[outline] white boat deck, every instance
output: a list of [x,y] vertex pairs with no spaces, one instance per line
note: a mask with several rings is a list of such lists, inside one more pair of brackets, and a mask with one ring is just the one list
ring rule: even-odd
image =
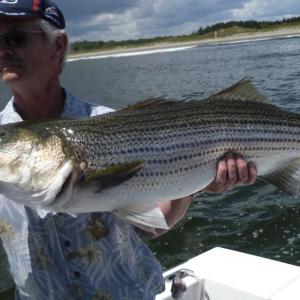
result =
[[[221,248],[215,248],[211,250],[193,258],[183,264],[164,273],[166,281],[166,288],[165,292],[157,296],[155,300],[187,299],[185,300],[300,300],[300,267],[268,259]],[[174,274],[180,272],[181,269],[183,274],[185,269],[187,273],[193,273],[193,275],[182,276],[182,282],[187,286],[187,290],[181,294],[178,298],[173,298],[171,294],[172,278],[174,278]]]

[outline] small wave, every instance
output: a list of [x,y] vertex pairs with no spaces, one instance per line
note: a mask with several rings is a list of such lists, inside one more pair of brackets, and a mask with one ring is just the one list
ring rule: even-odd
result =
[[149,50],[135,51],[130,52],[112,53],[107,54],[91,55],[84,56],[76,58],[71,58],[67,59],[67,62],[70,62],[82,60],[88,60],[97,59],[112,58],[125,57],[143,55],[154,54],[159,53],[170,52],[181,51],[196,47],[195,45],[190,45],[192,46],[173,47],[167,48],[162,48]]
[[221,45],[234,44],[245,43],[254,42],[271,40],[278,39],[286,39],[295,38],[299,38],[300,36],[299,34],[295,34],[293,35],[281,35],[275,36],[259,37],[255,38],[255,37],[247,39],[243,39],[230,41],[218,42],[214,43],[214,45]]
[[273,39],[273,37],[266,37],[264,38],[257,38],[247,39],[231,41],[222,42],[214,43],[217,45],[234,44],[245,43],[260,41],[264,41]]

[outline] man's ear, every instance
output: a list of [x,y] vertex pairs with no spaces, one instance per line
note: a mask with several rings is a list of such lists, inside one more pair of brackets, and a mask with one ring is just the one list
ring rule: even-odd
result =
[[56,51],[57,57],[59,57],[61,64],[63,60],[68,47],[68,37],[64,34],[60,34],[62,35],[57,36],[55,43],[56,47]]

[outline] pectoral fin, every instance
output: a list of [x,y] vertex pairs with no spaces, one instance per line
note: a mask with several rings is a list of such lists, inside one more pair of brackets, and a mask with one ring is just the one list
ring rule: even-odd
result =
[[129,179],[140,170],[143,166],[143,161],[134,161],[126,163],[119,164],[108,166],[108,167],[91,172],[86,176],[82,178],[80,184],[85,185],[94,186],[94,192],[99,193],[103,190],[120,184]]
[[113,213],[122,219],[145,231],[154,232],[156,228],[169,229],[169,227],[166,222],[165,218],[160,208],[156,204],[150,203],[152,204],[143,204],[135,205],[114,211]]
[[300,193],[300,159],[296,159],[291,161],[290,161],[287,165],[273,173],[269,174],[270,175],[261,176],[262,179],[276,186],[281,190],[284,191],[293,196],[298,196]]

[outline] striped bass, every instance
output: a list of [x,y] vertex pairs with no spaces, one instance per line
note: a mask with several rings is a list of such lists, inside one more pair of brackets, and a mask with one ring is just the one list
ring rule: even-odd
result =
[[142,227],[147,226],[166,228],[166,224],[162,214],[156,205],[159,201],[177,199],[197,192],[204,188],[214,179],[218,160],[228,153],[240,155],[248,161],[255,163],[258,176],[292,195],[298,195],[300,187],[300,115],[292,112],[287,112],[273,105],[247,80],[243,80],[201,101],[177,101],[155,98],[136,103],[118,111],[86,119],[63,119],[39,121],[28,121],[0,126],[0,191],[9,198],[22,204],[58,212],[78,213],[100,211],[110,211],[127,220]]

